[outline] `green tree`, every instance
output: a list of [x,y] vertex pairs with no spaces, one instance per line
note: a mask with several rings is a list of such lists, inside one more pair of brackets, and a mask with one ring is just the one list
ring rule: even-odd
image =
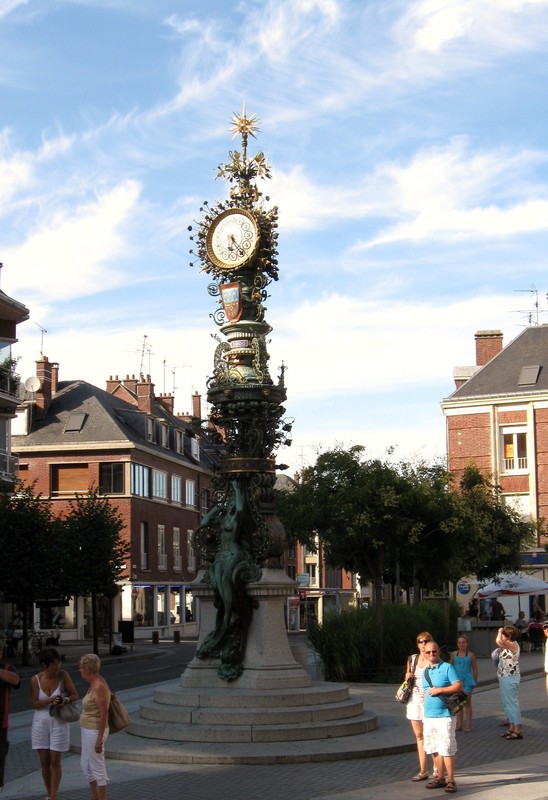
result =
[[70,590],[72,594],[91,597],[93,635],[93,652],[98,654],[98,639],[97,596],[102,595],[111,598],[117,593],[117,584],[126,569],[126,560],[130,553],[130,545],[122,534],[125,526],[121,515],[117,508],[113,506],[109,498],[100,494],[93,486],[86,495],[78,495],[69,503],[70,509],[64,520],[64,524],[69,538],[73,566],[70,579]]
[[516,510],[504,503],[500,486],[493,484],[487,475],[481,472],[476,465],[471,464],[464,470],[456,496],[455,513],[449,525],[453,543],[454,557],[451,578],[456,581],[464,574],[474,574],[480,579],[490,579],[504,572],[512,572],[520,569],[520,554],[535,542],[535,526],[529,521],[524,520]]
[[39,494],[35,494],[32,486],[18,487],[18,491],[12,495],[0,491],[0,546],[2,554],[0,561],[0,588],[6,601],[15,603],[21,612],[23,619],[23,663],[28,665],[28,638],[30,613],[35,602],[41,599],[66,597],[66,576],[68,569],[68,554],[62,528],[58,521],[53,517],[50,503]]

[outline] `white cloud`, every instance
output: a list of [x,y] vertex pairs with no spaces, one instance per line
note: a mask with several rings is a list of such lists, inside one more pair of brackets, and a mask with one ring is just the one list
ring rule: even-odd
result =
[[9,265],[14,291],[25,294],[26,298],[38,296],[41,301],[59,301],[94,293],[116,285],[122,280],[122,275],[112,264],[115,258],[127,257],[129,244],[122,232],[123,227],[136,205],[141,188],[135,181],[127,180],[99,196],[93,201],[70,209],[60,208],[44,214],[42,219],[30,233],[24,243],[4,251],[4,259]]

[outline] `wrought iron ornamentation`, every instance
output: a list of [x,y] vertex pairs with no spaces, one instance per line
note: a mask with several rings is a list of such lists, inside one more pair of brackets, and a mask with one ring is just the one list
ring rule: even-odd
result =
[[198,658],[220,658],[218,673],[224,680],[235,680],[242,672],[247,631],[254,610],[245,589],[246,583],[260,580],[263,564],[283,547],[284,531],[275,513],[274,486],[276,478],[274,452],[281,444],[288,444],[287,423],[283,422],[285,394],[283,371],[276,385],[268,371],[267,337],[272,330],[264,318],[268,284],[278,279],[277,258],[277,208],[266,208],[256,180],[270,178],[270,169],[262,152],[249,159],[247,152],[248,137],[258,132],[256,115],[247,116],[244,106],[243,115],[234,115],[231,130],[243,140],[241,150],[231,152],[229,164],[220,164],[217,177],[225,178],[231,186],[229,199],[210,206],[206,202],[201,209],[203,215],[191,239],[196,242],[196,254],[204,271],[214,279],[208,286],[209,295],[219,298],[220,307],[211,315],[226,338],[215,349],[213,374],[208,381],[208,400],[212,407],[211,422],[223,436],[224,455],[218,480],[222,497],[206,516],[194,534],[194,547],[210,565],[203,579],[213,587],[217,612],[215,629],[206,636],[197,653]]

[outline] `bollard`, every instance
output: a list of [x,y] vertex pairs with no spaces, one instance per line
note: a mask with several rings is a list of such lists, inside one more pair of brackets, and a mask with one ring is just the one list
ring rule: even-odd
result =
[[181,638],[180,632],[181,631],[177,630],[173,632],[173,637],[174,643],[179,644],[180,644]]
[[159,644],[159,632],[157,631],[153,631],[152,634],[152,644]]

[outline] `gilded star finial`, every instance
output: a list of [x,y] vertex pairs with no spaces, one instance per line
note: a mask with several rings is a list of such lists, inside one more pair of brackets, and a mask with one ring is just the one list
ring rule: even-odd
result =
[[254,112],[251,116],[247,116],[245,101],[244,101],[242,114],[233,113],[232,117],[230,131],[232,132],[233,138],[239,135],[245,136],[250,135],[256,138],[256,134],[261,130],[258,127],[259,121]]

